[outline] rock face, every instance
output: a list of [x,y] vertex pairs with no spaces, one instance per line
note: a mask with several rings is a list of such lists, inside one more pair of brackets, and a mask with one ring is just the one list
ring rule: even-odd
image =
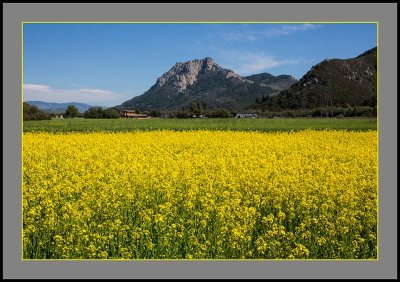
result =
[[[126,107],[137,108],[143,111],[149,111],[153,110],[162,111],[172,111],[186,109],[189,107],[191,102],[199,102],[207,105],[207,109],[224,108],[232,110],[240,110],[253,103],[255,99],[273,93],[276,87],[247,78],[242,77],[231,70],[222,68],[209,57],[205,57],[207,58],[190,61],[184,63],[178,62],[168,71],[163,74],[150,89],[143,94],[125,102],[118,107]],[[275,78],[274,83],[280,80]]]
[[286,109],[312,108],[323,107],[327,105],[336,107],[359,106],[368,106],[372,107],[376,106],[377,102],[377,48],[375,47],[354,58],[346,59],[327,59],[312,67],[298,82],[267,101],[269,108],[273,110]]
[[227,78],[235,78],[243,82],[247,81],[247,82],[251,83],[251,81],[242,78],[230,70],[224,69],[214,63],[213,58],[207,57],[202,60],[196,60],[190,61],[183,63],[179,62],[175,64],[175,66],[165,73],[161,77],[157,79],[156,86],[161,87],[165,85],[165,84],[169,84],[172,90],[179,92],[185,90],[189,86],[193,85],[197,80],[200,74],[207,72],[213,72],[226,77]]

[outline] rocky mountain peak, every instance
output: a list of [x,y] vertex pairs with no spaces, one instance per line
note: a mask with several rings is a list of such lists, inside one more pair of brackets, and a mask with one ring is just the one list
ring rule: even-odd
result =
[[176,62],[171,69],[163,74],[150,89],[141,95],[124,102],[121,107],[137,108],[141,110],[174,111],[190,107],[191,102],[201,102],[207,104],[208,109],[226,108],[232,110],[244,110],[246,106],[251,105],[255,100],[270,94],[287,88],[295,82],[287,75],[283,75],[276,77],[270,74],[266,73],[245,77],[241,76],[230,69],[224,68],[215,63],[211,57],[206,57],[202,59],[196,59],[185,62]]
[[202,60],[202,64],[203,64],[202,68],[205,70],[211,70],[215,63],[214,62],[212,58],[208,57],[206,57],[206,58]]
[[169,71],[164,73],[161,77],[157,79],[156,86],[161,87],[167,85],[178,92],[185,90],[188,86],[192,85],[198,78],[199,74],[207,72],[215,72],[223,70],[221,67],[216,64],[212,58],[208,57],[202,59],[198,59],[181,63],[183,62],[177,62]]

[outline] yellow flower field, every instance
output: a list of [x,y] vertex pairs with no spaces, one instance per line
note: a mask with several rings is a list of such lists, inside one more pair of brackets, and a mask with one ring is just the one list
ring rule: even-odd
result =
[[23,133],[23,259],[316,259],[377,259],[377,132],[307,131],[274,133],[217,131],[162,131],[111,133]]

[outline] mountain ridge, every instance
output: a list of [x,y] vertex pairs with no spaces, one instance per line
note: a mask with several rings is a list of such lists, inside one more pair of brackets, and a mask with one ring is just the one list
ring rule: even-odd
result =
[[[149,111],[153,110],[164,111],[172,111],[188,109],[193,101],[206,105],[208,109],[226,108],[232,110],[242,110],[247,106],[252,104],[255,100],[285,88],[283,83],[280,87],[278,84],[270,85],[256,81],[253,77],[243,77],[237,74],[232,70],[223,68],[215,63],[213,59],[208,56],[203,59],[197,59],[185,62],[178,62],[169,70],[156,80],[156,83],[148,90],[141,95],[134,97],[118,106],[120,108],[136,108],[142,111]],[[281,78],[288,80],[289,75]],[[279,79],[275,79],[273,82],[279,81]]]
[[278,95],[265,99],[258,105],[254,105],[254,108],[261,108],[274,111],[308,109],[322,107],[344,107],[363,106],[376,107],[377,103],[377,48],[374,47],[353,58],[343,59],[326,59],[311,67],[311,69],[298,81],[285,90],[281,91]]

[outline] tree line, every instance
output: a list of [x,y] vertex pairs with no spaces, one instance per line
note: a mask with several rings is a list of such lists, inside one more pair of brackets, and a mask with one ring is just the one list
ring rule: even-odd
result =
[[[257,101],[258,107],[252,107],[243,112],[250,112],[258,114],[259,117],[269,118],[280,117],[342,117],[377,117],[377,107],[365,106],[353,106],[347,105],[344,107],[318,107],[310,109],[272,109],[265,106],[265,98]],[[220,108],[208,110],[206,103],[192,102],[188,108],[168,113],[155,110],[143,113],[155,118],[177,118],[181,119],[186,118],[231,118],[235,116],[235,113],[225,108]],[[75,105],[69,105],[63,114],[65,118],[79,118],[102,119],[117,119],[121,117],[120,111],[115,107],[103,109],[102,107],[91,107],[81,114]],[[36,106],[23,102],[23,120],[50,120],[57,115],[53,113],[48,113],[40,109]],[[139,109],[135,109],[136,113],[140,113]]]
[[37,106],[28,104],[29,103],[24,102],[23,105],[23,120],[47,120],[51,119],[51,115],[47,113],[42,110],[40,110]]
[[324,104],[316,102],[311,104],[307,98],[307,97],[294,94],[295,99],[290,99],[294,95],[286,91],[282,91],[283,95],[278,95],[274,96],[264,95],[260,100],[259,98],[255,99],[255,104],[250,108],[259,111],[265,115],[269,115],[289,117],[363,117],[377,117],[377,104],[376,97],[372,96],[359,105],[351,105],[348,103],[333,103],[332,99]]
[[[120,118],[120,113],[115,107],[104,109],[101,107],[91,107],[83,113],[80,113],[77,107],[73,105],[69,105],[63,114],[67,118],[96,118],[94,119],[100,118],[111,119]],[[58,115],[53,113],[49,113],[45,111],[40,109],[35,105],[31,105],[25,102],[23,104],[23,121],[32,120],[49,120]]]

